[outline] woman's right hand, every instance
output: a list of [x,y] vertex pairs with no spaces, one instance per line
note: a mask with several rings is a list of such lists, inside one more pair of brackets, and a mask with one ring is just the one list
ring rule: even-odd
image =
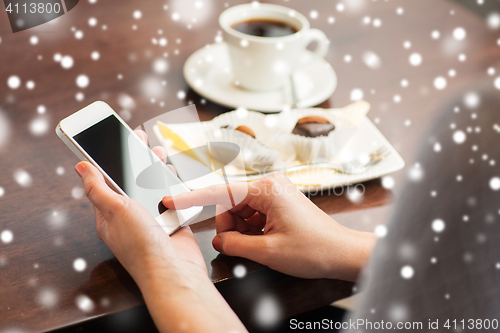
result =
[[359,232],[343,227],[316,206],[292,184],[288,178],[280,174],[275,174],[261,180],[249,183],[234,183],[230,186],[232,198],[245,198],[233,207],[231,203],[226,185],[217,185],[194,191],[180,194],[174,197],[164,197],[163,202],[167,208],[183,209],[195,206],[217,205],[216,212],[216,224],[217,234],[213,240],[213,247],[223,254],[242,257],[258,262],[280,272],[303,278],[331,278],[354,281],[362,267],[366,264],[377,238],[371,233]]

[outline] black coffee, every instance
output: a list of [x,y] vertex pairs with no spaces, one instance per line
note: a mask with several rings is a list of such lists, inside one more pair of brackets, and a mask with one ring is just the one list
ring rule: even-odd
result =
[[277,21],[266,19],[253,19],[233,24],[231,27],[242,33],[255,36],[264,37],[280,37],[290,35],[296,33],[298,30],[290,24],[281,21]]

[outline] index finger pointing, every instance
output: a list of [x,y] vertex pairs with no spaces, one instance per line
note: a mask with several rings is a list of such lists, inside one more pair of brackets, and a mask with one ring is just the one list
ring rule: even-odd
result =
[[246,183],[234,183],[229,186],[228,184],[222,184],[210,186],[205,188],[183,193],[173,197],[169,196],[164,197],[162,201],[167,208],[176,209],[184,209],[196,206],[221,205],[232,207],[240,202],[234,202],[234,197],[241,198],[246,198],[248,193],[249,187]]

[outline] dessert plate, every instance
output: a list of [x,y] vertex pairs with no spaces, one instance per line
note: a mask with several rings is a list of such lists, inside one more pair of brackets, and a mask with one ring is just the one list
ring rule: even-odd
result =
[[[373,123],[365,116],[354,134],[340,151],[336,160],[330,161],[333,163],[340,162],[342,158],[351,159],[357,156],[369,153],[382,146],[387,147],[390,153],[383,161],[370,168],[366,172],[354,175],[340,174],[328,169],[308,169],[298,172],[286,174],[295,185],[303,192],[316,193],[332,190],[339,187],[352,185],[387,175],[403,168],[405,164],[403,159]],[[157,138],[166,149],[169,156],[177,155],[187,147],[198,147],[207,144],[203,132],[199,130],[201,123],[186,123],[182,124],[154,125],[153,129]],[[191,190],[202,188],[216,184],[224,184],[224,176],[218,172],[212,172],[200,159],[193,156],[184,155],[180,165],[176,165],[175,159],[170,161],[177,167],[179,176]],[[204,173],[199,171],[197,176],[193,178],[193,170],[204,170],[208,170]],[[243,176],[240,181],[247,181]],[[183,145],[184,149],[177,149]],[[189,164],[189,168],[182,167]],[[277,115],[269,115],[273,118]],[[339,190],[333,192],[338,194]]]
[[[279,112],[293,104],[292,89],[290,84],[281,89],[263,92],[246,90],[236,86],[232,70],[226,43],[222,42],[205,46],[192,54],[185,63],[183,72],[186,80],[190,87],[199,94],[216,103],[231,108],[243,107],[247,109],[270,113]],[[337,86],[337,78],[335,72],[328,62],[308,50],[304,50],[300,62],[299,69],[294,72],[292,76],[297,100],[296,107],[303,108],[318,105],[330,97]]]

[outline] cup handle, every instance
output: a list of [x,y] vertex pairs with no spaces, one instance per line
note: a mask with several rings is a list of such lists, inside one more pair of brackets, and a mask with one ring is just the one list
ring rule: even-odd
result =
[[310,29],[306,37],[306,41],[305,45],[306,47],[312,42],[317,42],[317,46],[313,53],[320,57],[324,58],[326,55],[328,51],[330,42],[324,32],[318,29]]

